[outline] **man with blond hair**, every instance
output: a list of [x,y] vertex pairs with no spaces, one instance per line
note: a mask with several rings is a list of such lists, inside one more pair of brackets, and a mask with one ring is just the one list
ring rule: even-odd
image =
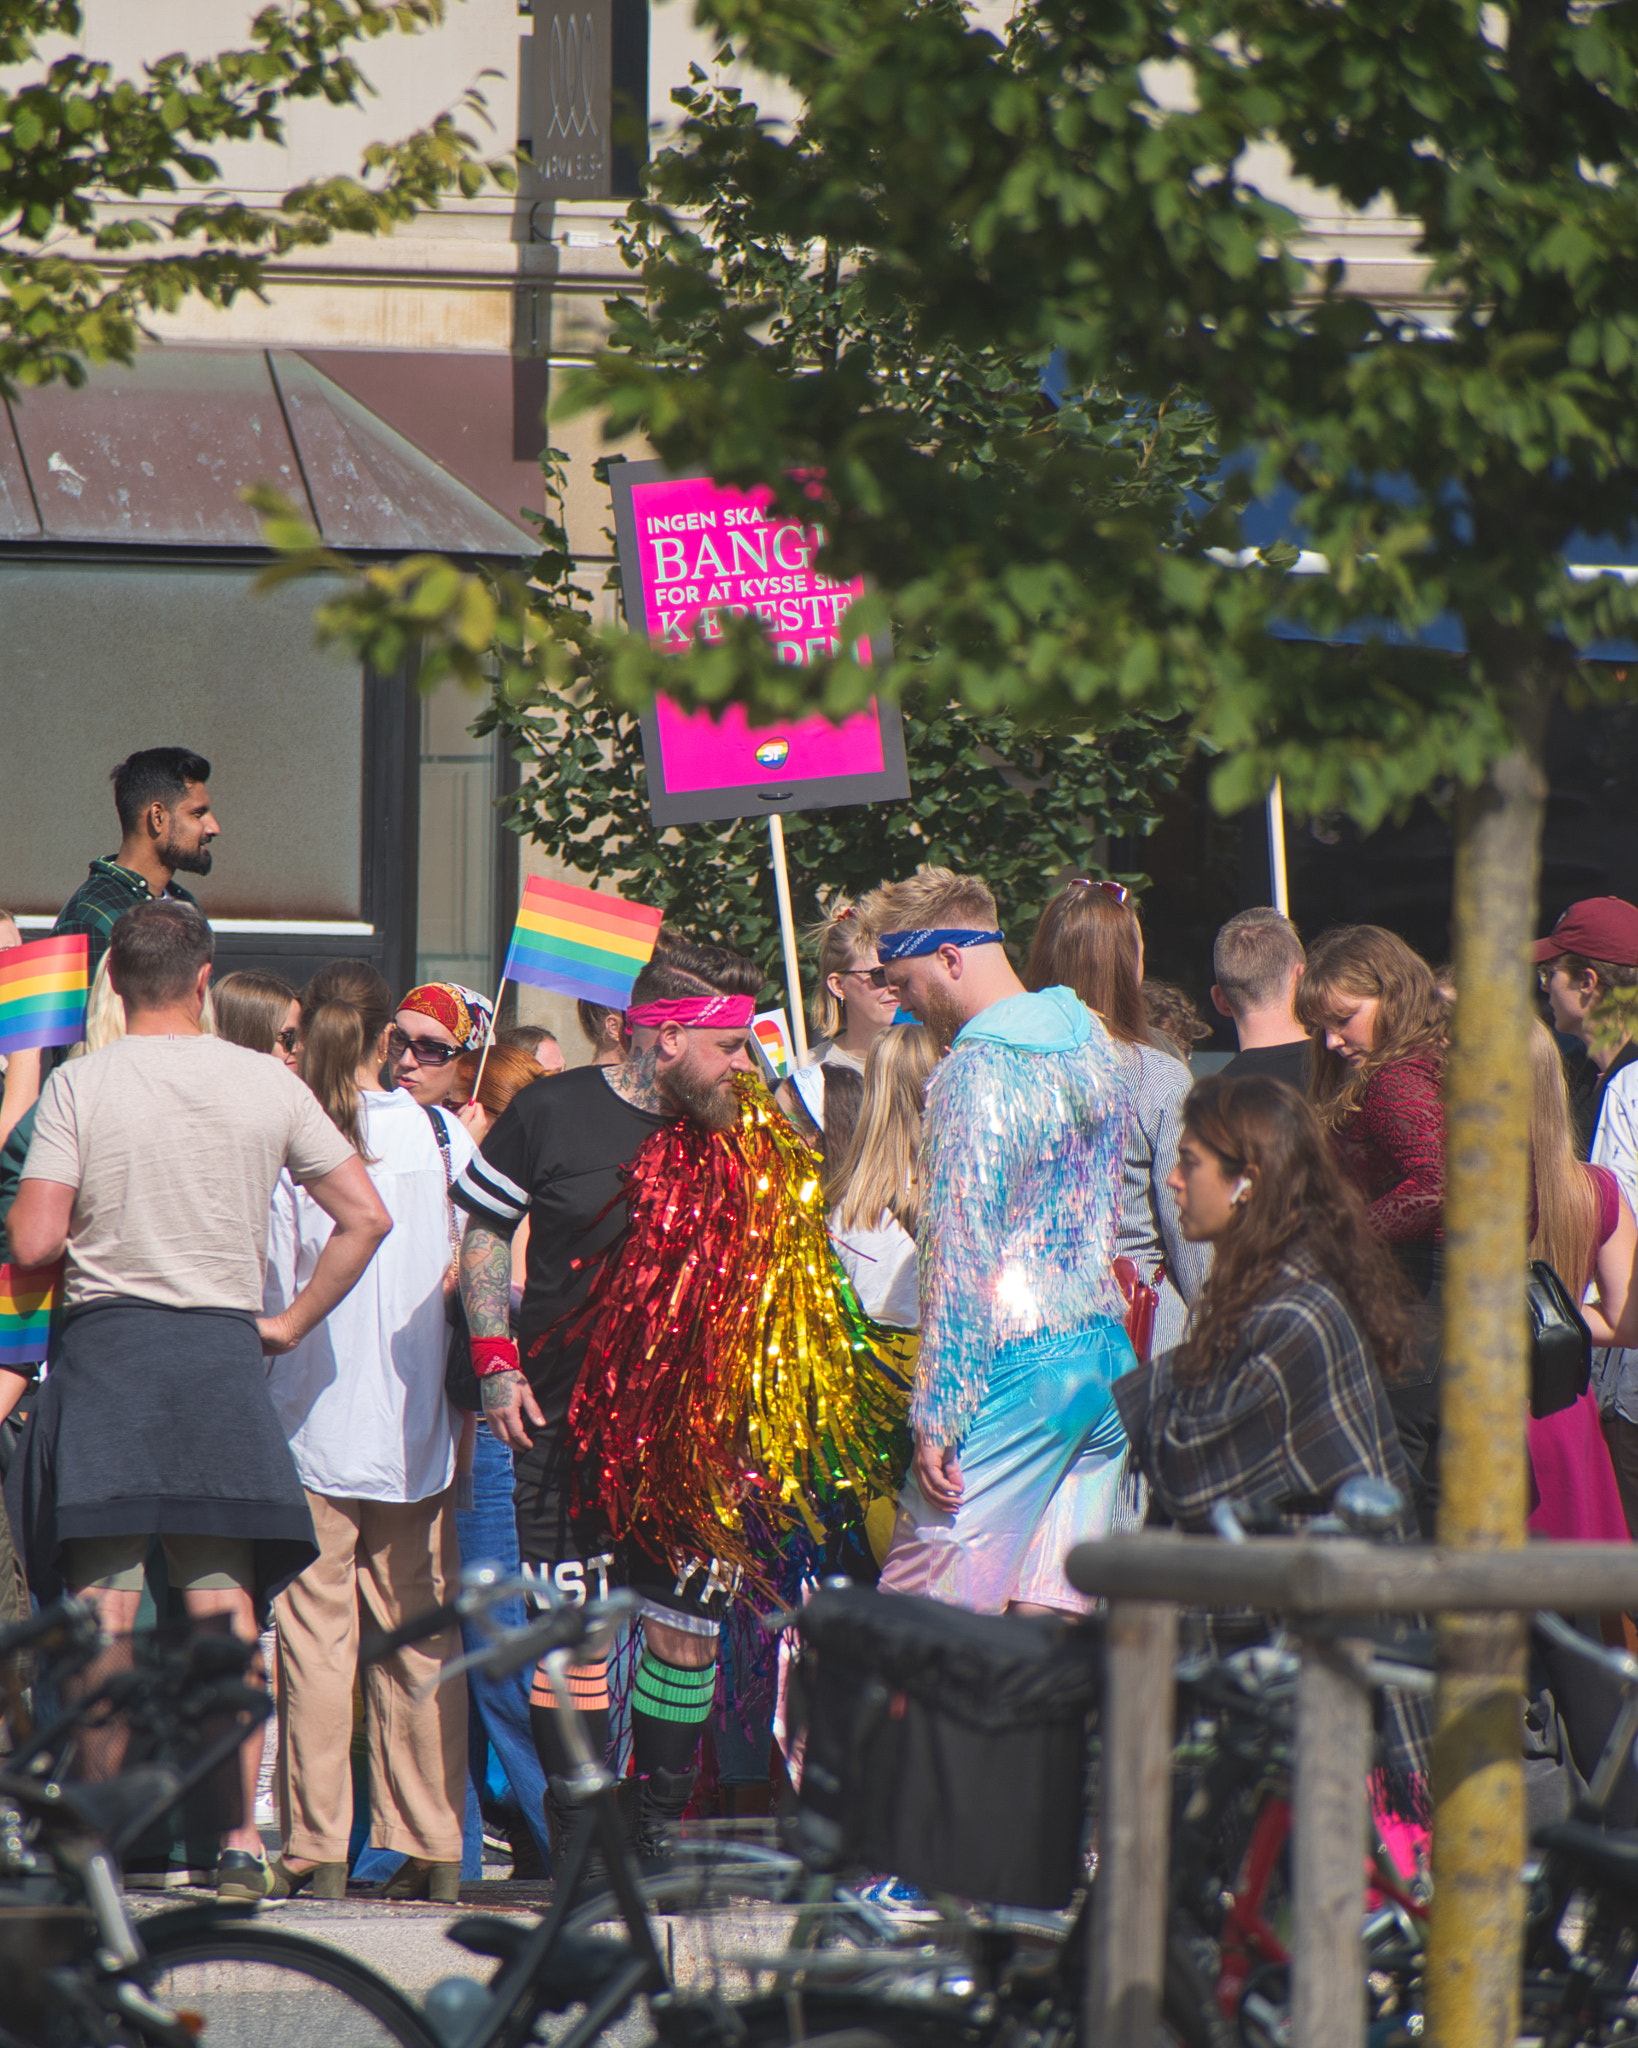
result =
[[1295,993],[1307,956],[1292,921],[1271,906],[1258,906],[1240,912],[1220,929],[1213,948],[1214,983],[1210,995],[1215,1009],[1235,1023],[1239,1052],[1223,1071],[1233,1075],[1257,1074],[1279,1079],[1306,1094],[1310,1061],[1308,1036],[1294,1014]]
[[1026,993],[1004,950],[993,895],[981,880],[927,867],[905,881],[882,886],[858,907],[862,941],[873,944],[900,1003],[933,1031],[948,1051],[929,1083],[918,1174],[920,1346],[912,1414],[916,1445],[881,1583],[885,1589],[928,1595],[978,1611],[1077,1611],[1084,1605],[1062,1575],[1068,1541],[1108,1527],[1125,1441],[1108,1390],[1133,1361],[1112,1270],[1123,1154],[1131,1106],[1126,1070],[1102,1023],[1065,987]]

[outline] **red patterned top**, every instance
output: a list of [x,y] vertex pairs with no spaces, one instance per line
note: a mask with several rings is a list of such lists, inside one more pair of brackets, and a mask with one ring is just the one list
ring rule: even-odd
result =
[[1368,1199],[1370,1224],[1376,1236],[1389,1243],[1437,1242],[1441,1237],[1445,1163],[1445,1130],[1438,1059],[1417,1053],[1381,1067],[1371,1077],[1357,1106],[1336,1132],[1336,1145],[1344,1169]]

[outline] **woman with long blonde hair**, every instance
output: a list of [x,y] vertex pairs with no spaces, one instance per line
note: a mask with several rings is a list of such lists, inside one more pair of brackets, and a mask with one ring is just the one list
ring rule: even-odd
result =
[[[1612,1345],[1628,1314],[1638,1229],[1614,1173],[1576,1158],[1563,1063],[1550,1032],[1538,1020],[1531,1029],[1531,1147],[1533,1204],[1529,1258],[1549,1263],[1582,1308],[1596,1345]],[[1600,1423],[1597,1391],[1590,1386],[1577,1401],[1551,1415],[1527,1420],[1527,1439],[1537,1500],[1527,1520],[1531,1531],[1563,1540],[1619,1541],[1634,1533]]]
[[897,1010],[897,999],[888,985],[873,945],[862,939],[853,905],[843,901],[807,935],[819,951],[817,985],[810,1006],[810,1020],[817,1039],[810,1053],[814,1061],[849,1066],[862,1075],[870,1047],[892,1022]]
[[891,1028],[878,1036],[867,1054],[860,1114],[844,1154],[826,1176],[825,1192],[833,1244],[866,1312],[878,1321],[911,1328],[918,1324],[916,1245],[919,1203],[916,1173],[926,1086],[939,1058],[937,1039],[925,1026],[911,1025]]

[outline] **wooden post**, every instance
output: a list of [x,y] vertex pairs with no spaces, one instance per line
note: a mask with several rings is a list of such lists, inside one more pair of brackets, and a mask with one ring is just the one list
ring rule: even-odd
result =
[[1266,817],[1270,872],[1270,890],[1272,905],[1283,916],[1289,916],[1289,901],[1284,827],[1283,790],[1280,778],[1276,777],[1270,786],[1266,801]]
[[1295,1929],[1292,1989],[1292,2040],[1306,2048],[1362,2048],[1365,2015],[1362,1928],[1366,1829],[1366,1780],[1371,1767],[1371,1701],[1365,1675],[1371,1649],[1368,1641],[1302,1636],[1295,1745],[1293,1867]]
[[1168,1864],[1177,1610],[1173,1605],[1112,1601],[1108,1609],[1099,1860],[1094,1899],[1086,2039],[1102,2048],[1152,2048],[1160,2016],[1168,1915]]
[[[1548,695],[1544,678],[1520,675],[1519,747],[1458,799],[1454,899],[1456,1013],[1444,1084],[1447,1129],[1439,1544],[1482,1551],[1523,1550],[1528,1326],[1525,1310],[1532,1010],[1530,962],[1546,779],[1540,763]],[[1425,1977],[1427,2039],[1433,2048],[1509,2048],[1517,2035],[1525,1898],[1518,1874],[1526,1846],[1521,1737],[1522,1624],[1517,1618],[1468,1615],[1442,1620],[1433,1763],[1433,1897]],[[1487,668],[1507,667],[1509,649],[1486,649]]]
[[803,1010],[799,960],[797,951],[782,820],[776,811],[768,819],[771,851],[788,991],[792,1045],[795,1066],[807,1064],[808,1046]]

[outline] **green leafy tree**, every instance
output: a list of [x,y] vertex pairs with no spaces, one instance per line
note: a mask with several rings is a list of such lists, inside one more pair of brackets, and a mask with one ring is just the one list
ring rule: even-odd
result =
[[204,57],[167,55],[127,78],[87,51],[44,57],[42,42],[83,32],[80,0],[0,0],[0,86],[26,66],[31,76],[0,92],[0,391],[61,379],[79,385],[88,363],[132,360],[148,314],[173,311],[190,294],[224,307],[243,291],[259,292],[268,259],[329,242],[338,233],[384,234],[453,192],[473,195],[487,178],[510,183],[510,161],[483,161],[477,140],[459,119],[482,117],[482,97],[468,91],[459,108],[399,142],[369,144],[359,175],[310,180],[269,208],[249,207],[213,190],[222,176],[212,151],[237,141],[280,141],[288,109],[305,101],[361,106],[371,91],[356,56],[362,46],[391,33],[419,33],[444,19],[446,0],[291,0],[258,13],[242,46]]
[[[792,84],[804,115],[789,133],[757,128],[744,158],[788,245],[851,251],[846,288],[870,320],[910,333],[917,358],[1039,363],[1060,350],[1071,392],[1192,396],[1208,409],[1233,478],[1214,505],[1113,503],[1132,453],[1089,403],[1054,428],[1002,422],[992,462],[974,464],[966,435],[907,403],[900,378],[865,344],[801,365],[771,319],[662,231],[643,270],[649,328],[706,338],[685,362],[611,348],[587,380],[612,434],[644,431],[669,463],[768,488],[794,511],[793,469],[823,475],[830,573],[872,575],[878,592],[848,623],[871,635],[891,610],[896,654],[884,674],[842,656],[804,671],[781,666],[750,620],[674,659],[664,685],[696,703],[842,710],[931,669],[973,709],[1097,723],[1125,711],[1184,717],[1217,750],[1216,797],[1238,806],[1280,774],[1296,811],[1342,810],[1368,826],[1446,780],[1457,787],[1456,978],[1461,997],[1445,1087],[1448,1123],[1442,1537],[1458,1545],[1523,1541],[1529,978],[1550,702],[1608,694],[1615,674],[1576,652],[1638,628],[1638,592],[1616,576],[1573,576],[1579,534],[1629,539],[1638,502],[1638,17],[1628,8],[1523,0],[1395,0],[1392,6],[1315,8],[1311,0],[1023,0],[998,36],[942,0],[702,0],[702,12],[752,65]],[[1523,1807],[1516,1737],[1523,1634],[1512,1620],[1444,1623],[1428,2030],[1442,2043],[1507,2043],[1516,2031]],[[1315,267],[1298,218],[1258,186],[1258,152],[1279,154],[1313,188],[1408,221],[1423,268],[1421,308],[1379,307],[1352,293],[1344,266]],[[1247,494],[1281,484],[1323,575],[1290,574],[1289,549],[1247,559],[1238,512]],[[662,174],[656,205],[708,204],[714,166],[686,154]],[[657,684],[657,658],[633,636],[610,661],[617,689]],[[517,614],[507,661],[573,670],[570,656],[533,650]]]
[[[942,9],[883,0],[705,0],[705,13],[752,63],[792,83],[806,112],[799,138],[762,137],[767,157],[810,147],[856,174],[805,190],[801,229],[820,240],[845,221],[868,302],[904,305],[922,343],[1063,352],[1072,388],[1190,389],[1210,408],[1237,480],[1208,514],[1169,532],[1126,525],[1091,557],[1065,550],[1051,489],[997,526],[977,517],[970,479],[936,445],[895,434],[896,399],[861,354],[791,377],[775,340],[720,306],[720,344],[686,379],[610,351],[593,378],[612,426],[648,430],[668,460],[778,487],[793,466],[825,474],[833,574],[869,566],[897,607],[906,659],[922,631],[960,621],[1013,706],[1181,705],[1219,750],[1218,799],[1242,804],[1278,772],[1298,809],[1340,808],[1368,825],[1443,779],[1457,785],[1456,1041],[1449,1066],[1442,1537],[1453,1544],[1516,1545],[1523,1536],[1529,980],[1549,703],[1609,693],[1614,674],[1576,653],[1638,626],[1638,595],[1621,577],[1572,575],[1584,534],[1629,538],[1637,502],[1638,21],[1624,8],[1435,0],[1320,10],[1305,0],[1027,0],[999,39]],[[1516,1734],[1523,1633],[1512,1619],[1444,1622],[1428,2024],[1436,2041],[1504,2043],[1516,2032],[1523,1831]],[[1425,312],[1373,306],[1305,254],[1302,222],[1258,188],[1257,151],[1278,152],[1314,188],[1409,221],[1424,270]],[[797,685],[746,632],[688,656],[674,686],[707,699],[776,700]],[[1290,576],[1287,552],[1246,563],[1235,499],[1278,483],[1293,493],[1297,526],[1326,573]],[[842,660],[804,680],[824,702],[846,705],[864,685]],[[1359,635],[1366,639],[1342,664],[1325,643]],[[674,287],[698,319],[698,279]],[[656,273],[659,322],[673,284]]]
[[[1056,471],[1068,543],[1086,550],[1109,523],[1131,516],[1163,527],[1180,519],[1209,462],[1209,423],[1200,409],[1174,398],[1159,405],[1110,387],[1055,408],[1042,394],[1036,357],[952,339],[926,348],[906,307],[872,302],[854,249],[804,236],[792,190],[835,175],[817,150],[769,158],[758,108],[733,89],[711,90],[699,73],[673,96],[683,115],[679,142],[653,166],[654,197],[633,205],[620,248],[645,291],[609,302],[614,347],[641,378],[680,379],[717,358],[724,316],[763,335],[788,376],[807,376],[867,355],[896,411],[898,435],[943,448],[997,513]],[[325,568],[347,579],[319,613],[321,629],[379,663],[396,663],[424,633],[424,679],[476,678],[498,662],[501,683],[483,729],[500,725],[527,774],[511,809],[517,826],[593,880],[621,882],[687,924],[752,949],[777,980],[778,926],[765,833],[751,821],[656,832],[649,822],[634,707],[669,680],[666,662],[637,637],[596,631],[593,593],[577,585],[558,506],[542,526],[543,551],[529,576],[465,575],[429,556],[349,575],[280,499],[265,497],[273,535],[290,550],[278,574]],[[1142,838],[1177,779],[1187,739],[1175,717],[1106,705],[1094,730],[1064,713],[1048,726],[1024,724],[1007,710],[1009,688],[959,636],[926,635],[896,671],[914,794],[908,803],[792,816],[785,827],[797,921],[816,919],[826,898],[854,894],[923,860],[981,869],[997,889],[1012,935],[1026,943],[1034,911],[1066,866],[1103,873],[1107,837]],[[547,455],[548,495],[561,497],[561,456]]]

